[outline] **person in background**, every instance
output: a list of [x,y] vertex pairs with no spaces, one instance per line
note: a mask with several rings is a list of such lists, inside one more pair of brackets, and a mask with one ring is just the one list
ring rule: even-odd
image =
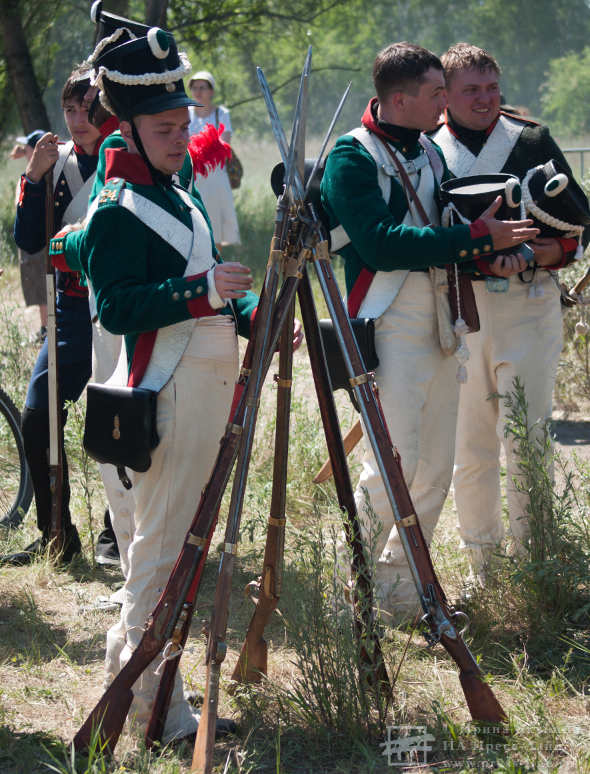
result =
[[[196,176],[195,183],[200,193],[210,218],[216,245],[218,249],[227,245],[240,244],[239,228],[229,178],[226,170],[220,167],[212,171],[206,178],[200,175]],[[213,107],[215,80],[210,72],[204,70],[194,73],[189,82],[189,88],[194,99],[198,104],[188,109],[191,117],[189,128],[190,135],[198,134],[208,124],[212,124],[218,129],[222,124],[224,129],[221,135],[223,141],[230,143],[232,131],[229,111],[223,106]]]
[[[43,249],[47,239],[45,221],[45,175],[53,169],[54,228],[78,221],[86,214],[88,199],[94,178],[103,131],[89,123],[87,110],[81,102],[90,84],[88,74],[77,68],[71,73],[62,90],[62,104],[65,123],[71,136],[70,143],[59,143],[57,135],[47,131],[38,141],[22,177],[14,227],[15,242],[21,249],[34,253]],[[48,349],[46,341],[38,356],[29,384],[22,419],[22,431],[28,465],[33,483],[40,536],[23,550],[0,558],[0,564],[27,565],[47,550],[50,540],[51,504],[48,459],[49,436]],[[68,418],[65,403],[79,398],[91,374],[91,354],[92,332],[88,301],[88,290],[78,273],[56,272],[56,305],[58,352],[58,377],[63,422]],[[69,563],[81,550],[80,539],[69,509],[70,491],[66,456],[63,448],[63,468],[62,522],[64,533],[63,563]]]
[[[47,323],[47,305],[45,279],[45,251],[41,250],[34,253],[29,253],[17,246],[22,290],[26,307],[39,306],[40,328],[35,335],[34,340],[41,344],[46,337]],[[26,136],[17,137],[15,145],[10,154],[11,159],[25,158],[29,164],[38,140],[46,133],[42,130],[34,130]],[[19,180],[16,190],[15,207],[18,202],[21,185]]]

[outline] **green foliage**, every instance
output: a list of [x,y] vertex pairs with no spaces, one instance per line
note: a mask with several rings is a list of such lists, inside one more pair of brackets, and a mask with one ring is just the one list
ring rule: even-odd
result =
[[573,52],[552,60],[549,64],[547,79],[543,86],[543,93],[541,97],[543,119],[550,122],[555,132],[572,136],[583,134],[590,132],[590,117],[587,107],[590,96],[590,47],[586,46],[582,51]]
[[[590,500],[587,485],[590,480],[590,474],[582,469],[582,487],[576,484],[573,472],[565,470],[557,456],[552,451],[548,423],[533,425],[529,419],[526,398],[522,383],[516,377],[513,393],[503,396],[508,413],[506,433],[514,444],[518,460],[518,475],[514,483],[519,491],[527,494],[528,537],[524,554],[515,553],[511,560],[513,580],[521,592],[524,609],[530,630],[545,627],[552,633],[573,623],[586,625],[590,620],[590,532],[584,516]],[[555,465],[559,465],[564,484],[560,492],[554,484],[553,475]]]

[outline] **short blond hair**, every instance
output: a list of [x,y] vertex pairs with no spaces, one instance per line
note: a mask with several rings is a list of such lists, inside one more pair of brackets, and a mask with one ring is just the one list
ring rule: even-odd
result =
[[483,73],[489,71],[495,72],[499,77],[501,74],[501,69],[496,59],[486,50],[471,44],[460,42],[450,47],[441,57],[441,61],[444,69],[445,79],[448,85],[452,79],[453,75],[460,71],[467,69],[476,69]]

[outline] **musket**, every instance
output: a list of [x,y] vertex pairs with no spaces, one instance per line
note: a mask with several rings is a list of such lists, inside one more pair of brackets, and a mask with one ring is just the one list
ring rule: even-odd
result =
[[364,543],[337,413],[323,350],[317,314],[312,291],[306,270],[299,287],[299,301],[314,382],[330,459],[334,475],[338,501],[343,517],[346,539],[352,556],[353,610],[355,629],[360,648],[360,656],[365,667],[363,676],[371,686],[388,701],[393,699],[392,687],[389,680],[377,631],[373,600],[373,585],[371,569]]
[[[259,682],[267,672],[267,644],[264,638],[264,631],[278,604],[281,593],[286,521],[286,506],[287,474],[292,375],[292,342],[287,333],[293,329],[294,307],[292,303],[280,340],[278,375],[274,376],[277,387],[277,399],[272,492],[261,580],[258,584],[255,607],[240,654],[231,678],[240,682]],[[253,585],[248,584],[247,592]]]
[[56,288],[55,271],[50,257],[49,244],[54,232],[53,165],[45,174],[45,188],[46,284],[48,321],[47,326],[48,368],[49,453],[49,484],[51,496],[50,531],[50,550],[53,556],[58,557],[62,551],[64,541],[62,519],[63,481],[63,426],[59,387],[56,306]]
[[[426,637],[430,646],[440,642],[458,665],[460,682],[473,719],[479,721],[502,722],[507,718],[489,685],[485,683],[479,666],[465,643],[457,626],[459,620],[466,617],[449,605],[433,567],[428,546],[425,540],[403,476],[399,456],[391,441],[372,375],[366,371],[331,265],[328,243],[321,224],[311,203],[307,203],[307,210],[316,227],[317,239],[313,254],[313,262],[348,372],[351,386],[355,393],[367,435],[378,465],[402,544],[424,613],[422,621],[427,628]],[[257,69],[281,156],[286,159],[284,134],[270,93],[262,72]],[[293,177],[293,190],[298,201],[305,202],[302,182],[295,169]]]
[[[191,771],[207,774],[211,771],[219,693],[220,670],[227,651],[226,639],[232,578],[235,561],[241,517],[258,410],[258,399],[264,378],[261,366],[262,359],[261,354],[267,351],[268,344],[264,335],[256,339],[254,350],[253,367],[246,394],[247,412],[234,479],[215,593],[213,611],[209,628],[206,656],[207,673],[206,677],[204,703],[196,739]],[[311,62],[311,47],[309,48],[302,74],[291,144],[285,169],[287,180],[293,173],[297,174],[296,165],[299,128]],[[283,256],[290,234],[278,234],[276,227],[268,266],[275,269],[266,272],[265,284],[272,283],[275,293],[278,287],[279,270],[283,265]],[[301,265],[310,252],[305,245],[296,262]],[[283,340],[288,335],[283,327]],[[296,278],[296,270],[290,274]]]
[[484,680],[479,666],[463,639],[457,625],[459,619],[466,616],[450,606],[435,573],[428,548],[403,475],[399,456],[391,441],[372,375],[366,372],[332,269],[327,240],[322,239],[314,249],[313,263],[343,355],[351,385],[358,401],[364,426],[375,457],[394,516],[395,522],[424,613],[422,621],[426,628],[425,636],[430,646],[440,642],[459,667],[459,678],[472,718],[477,721],[498,723],[506,720],[506,716],[491,688]]

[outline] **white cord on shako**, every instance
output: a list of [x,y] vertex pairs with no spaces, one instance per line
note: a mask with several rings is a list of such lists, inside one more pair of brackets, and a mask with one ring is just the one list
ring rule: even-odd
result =
[[522,182],[522,200],[526,210],[538,220],[548,226],[565,232],[564,237],[577,237],[578,241],[578,245],[575,256],[575,260],[580,260],[583,256],[584,251],[582,243],[582,238],[584,230],[583,226],[570,223],[559,219],[550,215],[540,208],[532,199],[529,188],[529,183],[533,175],[539,170],[543,168],[543,165],[539,165],[529,170]]

